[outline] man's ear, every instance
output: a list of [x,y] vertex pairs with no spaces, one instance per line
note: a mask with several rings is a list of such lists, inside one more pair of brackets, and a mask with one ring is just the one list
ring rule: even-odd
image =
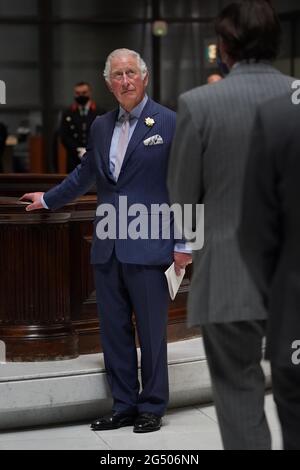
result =
[[148,86],[149,78],[149,74],[147,71],[147,73],[143,80],[145,88]]
[[222,40],[224,39],[220,39],[219,46],[219,48],[221,56],[222,61],[231,69],[235,62],[230,56],[227,51],[226,43]]

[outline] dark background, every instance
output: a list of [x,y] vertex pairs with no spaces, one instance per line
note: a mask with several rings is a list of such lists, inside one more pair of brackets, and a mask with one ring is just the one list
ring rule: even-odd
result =
[[[16,134],[21,126],[29,127],[31,135],[42,134],[45,142],[45,158],[48,171],[53,171],[53,140],[61,110],[72,103],[74,83],[83,80],[89,81],[93,87],[94,97],[99,107],[109,110],[114,106],[113,97],[106,89],[102,74],[106,57],[114,48],[125,47],[139,51],[147,63],[151,71],[149,95],[163,104],[175,109],[179,94],[191,88],[205,83],[208,75],[216,71],[215,65],[209,63],[206,57],[207,45],[215,41],[213,21],[220,9],[232,1],[209,0],[112,0],[0,0],[0,79],[5,81],[7,89],[6,105],[0,105],[0,122],[4,122],[8,127],[9,134]],[[280,57],[274,65],[283,72],[300,78],[300,0],[273,0],[280,15],[283,29],[283,39]],[[153,22],[159,19],[165,20],[168,25],[168,34],[162,38],[152,35]]]

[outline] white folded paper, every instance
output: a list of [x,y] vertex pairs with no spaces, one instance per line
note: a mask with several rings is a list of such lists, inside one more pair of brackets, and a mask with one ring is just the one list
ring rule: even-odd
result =
[[86,152],[86,148],[82,147],[78,147],[77,150],[78,156],[81,160],[82,158],[85,154]]
[[175,271],[175,263],[173,263],[170,267],[165,273],[167,280],[170,296],[172,300],[174,300],[181,284],[185,274],[185,269],[181,269],[181,273],[178,277]]

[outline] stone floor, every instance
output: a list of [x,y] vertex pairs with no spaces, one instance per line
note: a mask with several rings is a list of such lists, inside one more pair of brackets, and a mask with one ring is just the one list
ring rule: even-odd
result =
[[[161,430],[152,434],[140,435],[133,434],[131,427],[118,430],[102,432],[92,432],[89,428],[89,423],[85,423],[28,429],[20,431],[0,432],[0,450],[97,450],[101,451],[122,450],[221,450],[222,446],[215,413],[214,406],[210,406],[197,406],[173,409],[168,412],[164,419],[164,424]],[[272,395],[266,395],[266,410],[273,439],[273,449],[281,449],[281,441],[280,430]]]

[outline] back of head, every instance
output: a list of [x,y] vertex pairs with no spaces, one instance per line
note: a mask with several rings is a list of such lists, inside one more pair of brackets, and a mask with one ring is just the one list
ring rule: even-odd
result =
[[272,60],[276,58],[279,51],[281,32],[280,22],[270,0],[243,0],[238,2],[234,2],[224,8],[217,18],[215,26],[218,37],[222,40],[227,53],[235,62],[245,60]]

